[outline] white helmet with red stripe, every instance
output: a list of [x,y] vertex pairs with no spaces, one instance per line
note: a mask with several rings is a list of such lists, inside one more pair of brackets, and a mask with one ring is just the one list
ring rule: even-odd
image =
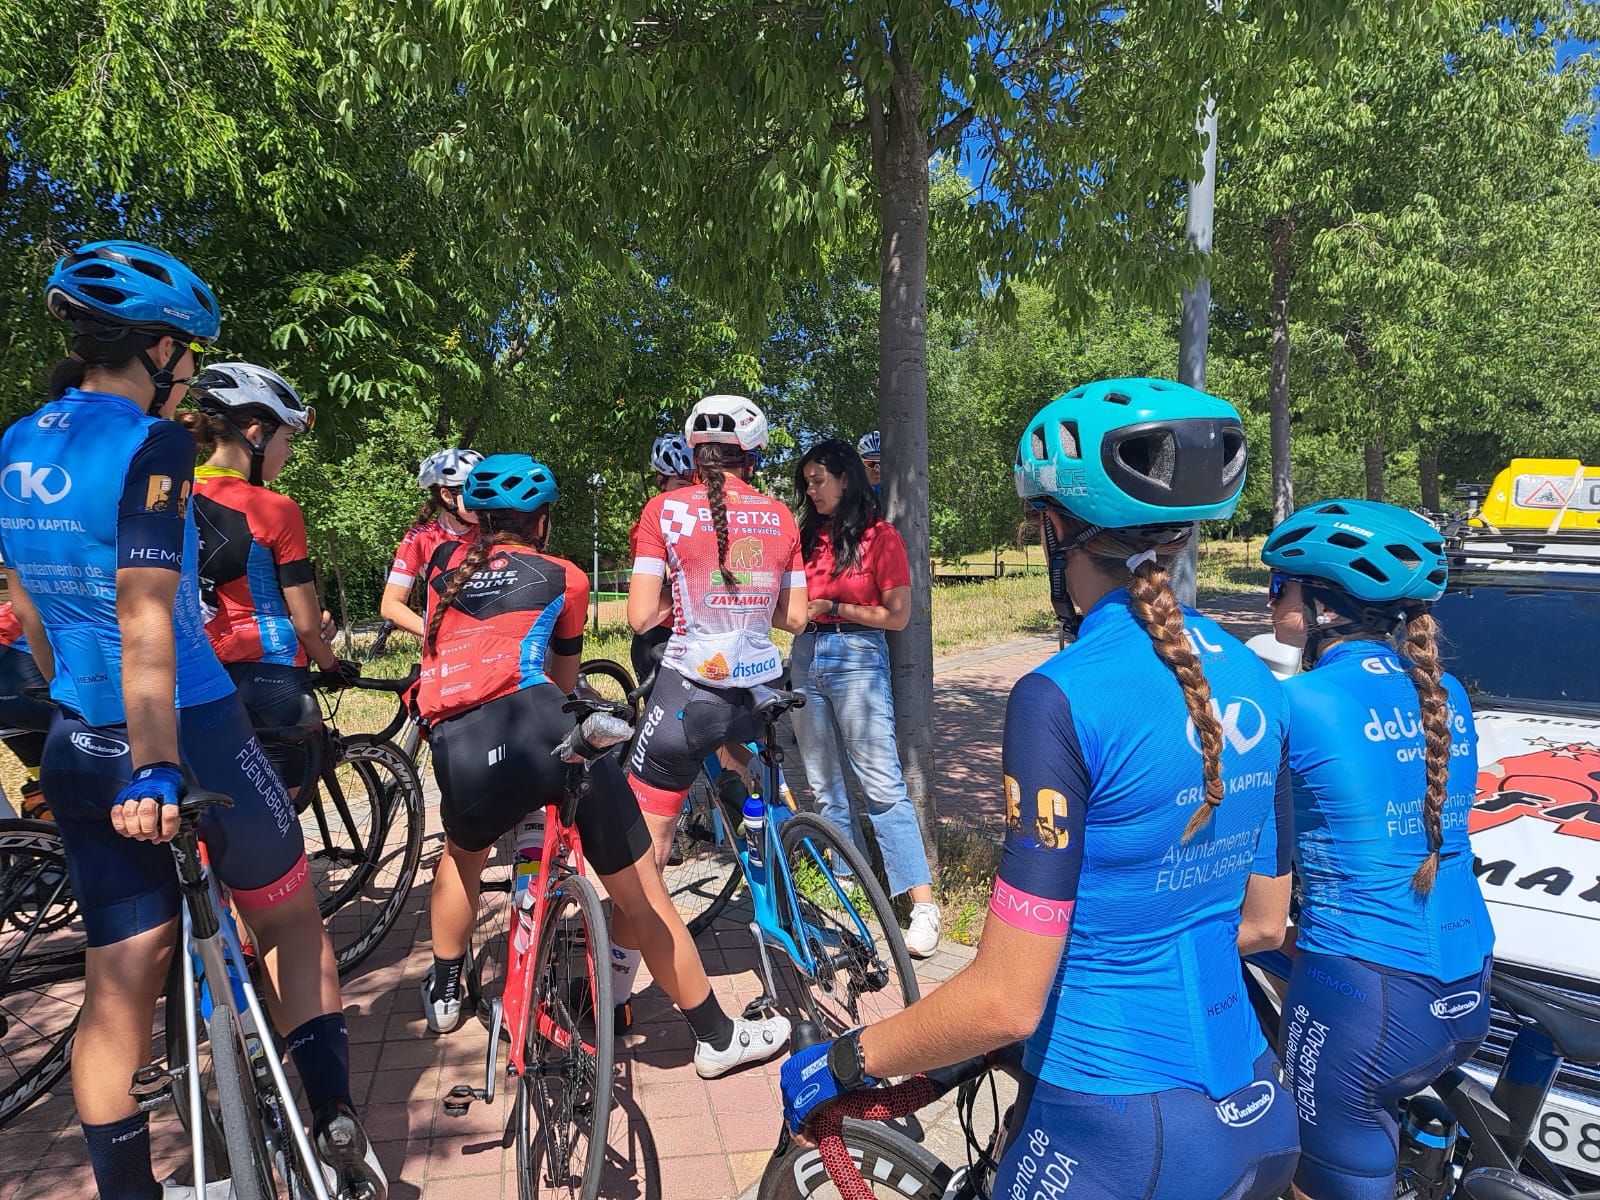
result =
[[705,397],[695,405],[685,425],[685,438],[690,448],[709,443],[733,444],[748,452],[759,451],[768,443],[768,427],[764,412],[752,401],[744,396],[718,394]]

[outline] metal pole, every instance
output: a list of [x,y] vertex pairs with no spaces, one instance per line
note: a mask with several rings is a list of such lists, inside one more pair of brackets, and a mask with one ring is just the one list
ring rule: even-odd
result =
[[[1196,129],[1204,140],[1200,178],[1189,183],[1186,211],[1186,234],[1192,246],[1202,254],[1210,254],[1213,242],[1217,125],[1215,100],[1208,95]],[[1202,391],[1205,387],[1209,324],[1210,280],[1204,276],[1183,292],[1179,355],[1179,381]],[[1194,606],[1197,596],[1198,551],[1196,543],[1177,560],[1171,584],[1180,603]]]
[[593,630],[598,636],[599,630],[600,596],[599,563],[600,529],[599,517],[600,513],[600,495],[604,482],[603,476],[597,474],[590,477],[593,501],[593,557],[592,564]]

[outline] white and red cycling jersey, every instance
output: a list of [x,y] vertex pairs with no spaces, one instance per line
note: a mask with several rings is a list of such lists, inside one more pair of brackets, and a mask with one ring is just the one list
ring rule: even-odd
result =
[[798,532],[793,516],[783,504],[726,475],[723,489],[727,521],[727,579],[719,567],[717,540],[704,484],[656,495],[648,502],[638,522],[633,573],[670,577],[673,600],[673,629],[662,662],[682,675],[712,687],[745,687],[778,677],[782,670],[781,655],[769,636],[778,595],[785,589],[806,586]]
[[387,583],[409,589],[416,577],[441,545],[451,542],[469,542],[476,539],[478,526],[470,523],[460,534],[447,530],[438,517],[412,525],[403,535],[387,578]]

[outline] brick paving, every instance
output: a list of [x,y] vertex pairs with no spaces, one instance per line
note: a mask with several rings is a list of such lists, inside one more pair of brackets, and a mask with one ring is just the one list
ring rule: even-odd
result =
[[[392,1200],[511,1200],[518,1192],[508,1126],[515,1104],[503,1087],[494,1105],[475,1104],[466,1118],[446,1117],[439,1100],[455,1083],[482,1085],[487,1037],[476,1021],[443,1038],[428,1034],[415,996],[431,960],[425,906],[442,837],[437,824],[436,795],[429,780],[429,829],[423,865],[407,908],[386,941],[343,988],[350,1031],[353,1090],[391,1182]],[[635,1006],[635,1030],[618,1043],[616,1092],[603,1196],[624,1200],[724,1200],[751,1195],[776,1141],[780,1110],[776,1061],[709,1083],[694,1075],[688,1026],[642,971]],[[1015,680],[1056,651],[1054,637],[1025,639],[939,661],[938,806],[943,816],[997,829],[1003,815],[999,778],[999,744],[1006,696]],[[0,1200],[90,1200],[95,1193],[67,1082],[0,1133]],[[731,1013],[761,992],[750,936],[725,920],[701,936],[700,945],[714,990]],[[187,1139],[171,1107],[152,1119],[152,1145],[158,1176],[180,1170],[187,1161]],[[1235,633],[1245,636],[1265,629],[1263,601],[1252,595],[1205,606]],[[918,965],[919,984],[926,993],[971,960],[972,950],[946,941],[936,956]],[[952,1105],[947,1101],[923,1116],[930,1147],[959,1155]],[[790,755],[786,769],[799,773],[798,755]]]

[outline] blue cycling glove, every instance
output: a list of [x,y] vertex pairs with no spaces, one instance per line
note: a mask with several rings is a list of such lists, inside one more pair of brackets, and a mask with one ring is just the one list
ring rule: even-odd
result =
[[[783,1064],[781,1070],[781,1087],[784,1117],[791,1130],[798,1132],[816,1109],[852,1089],[841,1084],[829,1067],[828,1055],[835,1042],[830,1040],[805,1048],[790,1056]],[[860,1087],[876,1086],[878,1080],[863,1075]]]
[[137,802],[147,799],[157,800],[164,806],[178,804],[186,789],[182,770],[177,764],[163,761],[149,764],[136,769],[131,779],[116,795],[114,803],[118,807],[130,801]]

